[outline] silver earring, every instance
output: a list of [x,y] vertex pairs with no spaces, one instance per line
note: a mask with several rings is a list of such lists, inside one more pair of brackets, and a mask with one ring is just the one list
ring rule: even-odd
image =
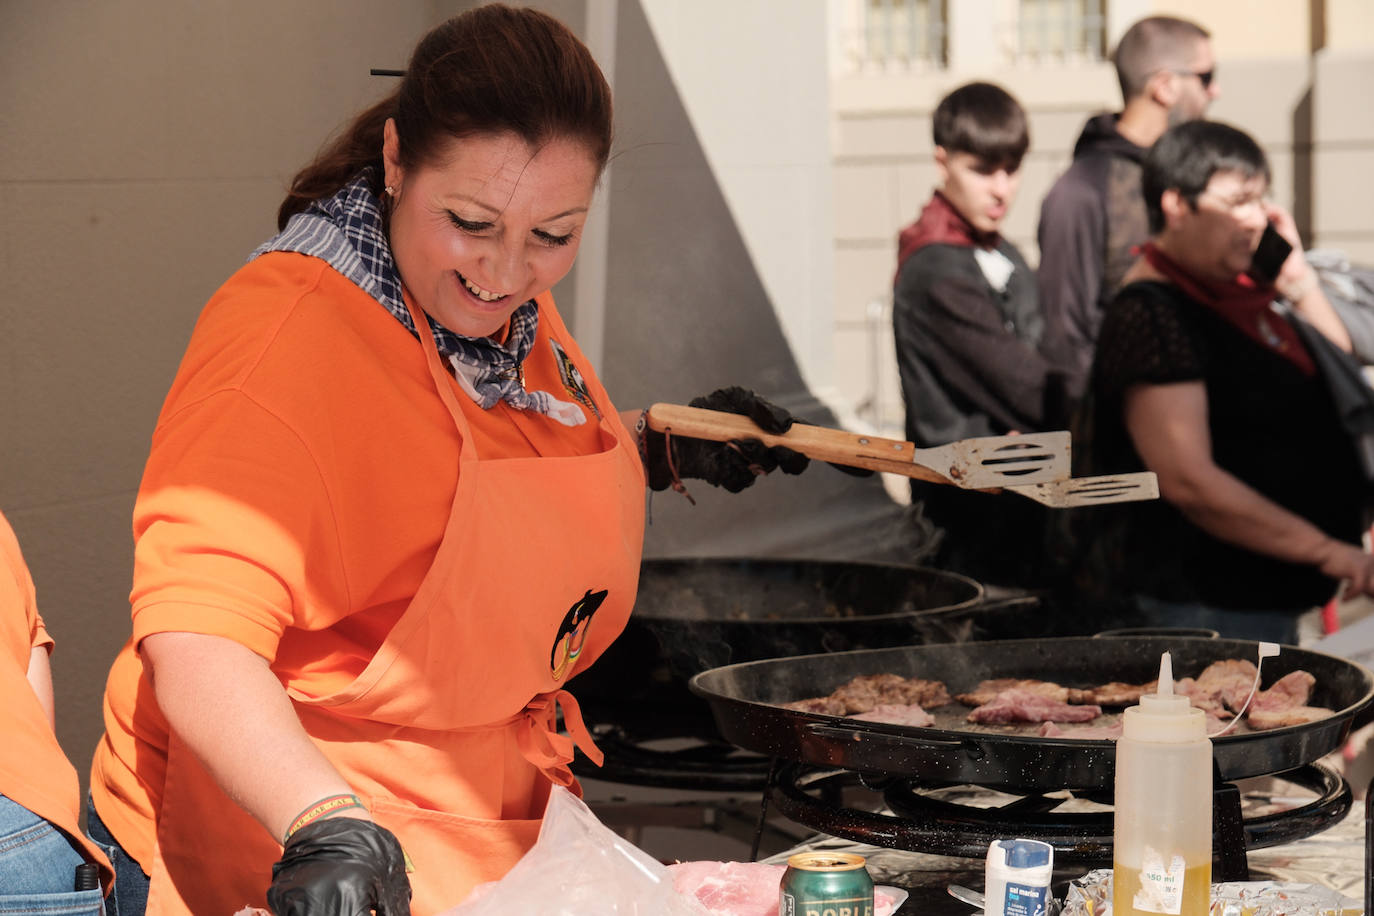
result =
[[390,185],[385,186],[385,191],[388,196],[395,197],[396,195],[396,191],[394,187]]

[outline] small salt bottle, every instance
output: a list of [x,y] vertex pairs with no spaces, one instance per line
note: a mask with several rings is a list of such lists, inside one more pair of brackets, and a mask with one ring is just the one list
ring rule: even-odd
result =
[[987,855],[985,878],[985,916],[1048,916],[1053,858],[1053,846],[1041,840],[1019,839],[999,840],[990,844]]

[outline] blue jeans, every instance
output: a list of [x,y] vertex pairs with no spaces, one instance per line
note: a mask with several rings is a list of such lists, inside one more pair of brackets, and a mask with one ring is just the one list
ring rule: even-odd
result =
[[146,910],[150,879],[138,863],[127,854],[100,819],[88,795],[87,806],[87,834],[107,855],[115,869],[116,877],[114,889],[106,903],[109,916],[143,916]]
[[100,916],[104,913],[101,890],[73,891],[75,870],[85,860],[64,834],[47,821],[6,797],[0,795],[0,916]]

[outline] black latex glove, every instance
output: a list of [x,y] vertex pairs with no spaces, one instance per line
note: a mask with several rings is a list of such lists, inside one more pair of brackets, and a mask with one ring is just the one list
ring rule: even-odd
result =
[[[674,469],[678,478],[700,479],[733,493],[739,492],[752,484],[756,477],[779,468],[788,474],[800,474],[807,468],[810,459],[796,451],[780,446],[769,448],[757,439],[744,439],[723,443],[673,435],[669,438],[658,432],[645,429],[646,456],[649,485],[654,490],[666,489],[674,484]],[[740,387],[730,387],[693,399],[688,406],[730,412],[746,416],[766,432],[777,435],[785,434],[795,419],[785,410]]]
[[273,880],[266,897],[275,916],[365,916],[375,909],[377,916],[409,916],[411,891],[399,842],[389,830],[369,821],[348,817],[337,817],[312,822],[290,835],[281,858],[273,867]]

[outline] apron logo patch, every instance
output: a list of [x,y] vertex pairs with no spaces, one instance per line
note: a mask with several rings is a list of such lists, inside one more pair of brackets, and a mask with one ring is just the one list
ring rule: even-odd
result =
[[574,400],[590,410],[600,419],[601,414],[591,396],[583,376],[564,349],[557,341],[550,339],[551,345],[564,389]]
[[555,679],[562,679],[580,655],[588,633],[592,616],[601,605],[609,592],[605,589],[595,592],[588,589],[584,596],[575,603],[563,618],[555,637],[550,656],[551,673]]

